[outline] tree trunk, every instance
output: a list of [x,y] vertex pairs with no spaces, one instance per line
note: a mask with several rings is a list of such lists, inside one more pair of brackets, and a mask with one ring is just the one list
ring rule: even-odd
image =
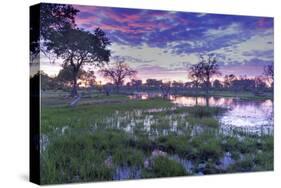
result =
[[206,90],[206,95],[210,95],[209,94],[210,80],[210,78],[211,77],[207,76]]
[[78,96],[78,92],[77,89],[78,91],[77,78],[77,73],[78,72],[74,71],[73,76],[73,84],[71,93],[71,97],[75,97]]
[[207,95],[205,99],[206,99],[206,106],[209,107],[209,96]]
[[120,84],[118,83],[116,83],[116,93],[119,94],[120,88]]

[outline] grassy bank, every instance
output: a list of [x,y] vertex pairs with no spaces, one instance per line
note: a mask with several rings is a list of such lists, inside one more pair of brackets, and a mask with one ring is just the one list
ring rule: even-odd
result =
[[[232,91],[209,91],[208,97],[209,96],[226,97],[236,97],[242,99],[250,99],[254,100],[263,99],[273,99],[273,93],[271,92],[266,92],[261,95],[258,95],[253,92],[241,91],[236,91],[238,92]],[[206,92],[201,90],[199,91],[186,91],[185,93],[181,93],[181,95],[190,96],[206,96]]]

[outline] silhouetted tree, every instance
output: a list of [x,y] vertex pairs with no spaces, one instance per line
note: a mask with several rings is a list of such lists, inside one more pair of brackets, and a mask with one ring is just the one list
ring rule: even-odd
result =
[[201,60],[199,63],[200,65],[201,63],[200,69],[201,73],[201,77],[202,77],[205,83],[206,87],[206,91],[207,95],[208,95],[211,82],[210,81],[211,78],[215,75],[220,75],[218,63],[217,64],[216,58],[214,54],[208,54],[206,59],[202,56],[200,56]]
[[165,82],[167,83],[162,83],[160,86],[160,87],[162,94],[163,98],[167,98],[170,94],[171,88],[171,82]]
[[136,90],[139,91],[142,85],[142,80],[138,80],[132,79],[131,84],[131,86],[135,87]]
[[177,92],[184,88],[184,84],[181,82],[173,81],[171,85],[172,85],[173,90],[174,94],[175,94],[179,93]]
[[224,87],[229,88],[231,88],[232,84],[232,83],[236,78],[234,74],[229,74],[231,75],[225,75],[224,78]]
[[84,83],[87,87],[92,88],[96,83],[96,78],[95,74],[93,70],[86,70],[88,71],[84,71],[84,72],[80,77],[81,81],[82,79]]
[[254,78],[255,82],[255,87],[258,91],[262,91],[266,89],[267,87],[263,77],[258,76]]
[[105,65],[109,60],[110,54],[110,50],[106,49],[109,44],[110,46],[110,42],[103,31],[98,27],[93,33],[76,28],[64,27],[58,32],[53,33],[49,38],[53,39],[46,43],[47,49],[63,59],[63,67],[71,66],[72,76],[72,82],[73,80],[71,95],[73,97],[78,96],[77,88],[78,90],[77,80],[80,69],[86,64],[88,65],[101,67]]
[[41,88],[43,91],[46,90],[54,89],[54,90],[58,89],[62,87],[60,83],[58,82],[57,82],[56,78],[51,77],[43,71],[41,71],[36,74],[40,75],[40,84]]
[[268,78],[269,76],[269,78],[271,82],[271,86],[273,89],[274,83],[274,69],[273,65],[268,65],[264,67],[264,76],[265,74]]
[[42,3],[42,4],[35,6],[31,9],[30,16],[30,46],[31,60],[33,60],[40,52],[44,46],[44,42],[52,40],[51,33],[57,32],[66,26],[73,27],[75,26],[75,16],[79,11],[70,5],[56,4]]
[[213,88],[218,89],[224,88],[223,87],[223,86],[221,82],[217,79],[213,82]]
[[130,68],[128,64],[126,64],[124,59],[117,58],[117,59],[113,65],[106,67],[100,70],[101,74],[105,77],[111,80],[116,87],[116,90],[119,94],[119,90],[120,88],[123,84],[125,80],[125,78],[133,78],[136,74],[137,72],[131,68]]
[[268,65],[264,67],[264,73],[266,76],[270,76],[273,80],[274,74],[274,70],[273,65]]
[[188,76],[192,81],[192,86],[197,89],[199,86],[201,82],[202,84],[203,79],[202,70],[202,63],[200,63],[192,65],[189,69],[189,73]]
[[[71,65],[67,65],[63,67],[59,72],[56,78],[58,82],[60,82],[64,84],[65,86],[69,86],[73,85],[73,79],[74,75],[72,66]],[[81,69],[80,69],[77,74],[77,79],[80,79],[81,75],[85,73],[85,71]]]
[[110,83],[105,83],[107,84],[103,85],[103,89],[107,97],[108,95],[109,97],[111,90],[112,92],[112,87],[113,89],[112,85],[114,84]]
[[159,88],[162,83],[162,80],[152,79],[147,79],[146,81],[146,85],[149,87],[154,87]]
[[239,79],[233,80],[232,83],[232,88],[237,91],[254,91],[255,89],[255,80],[247,78],[241,78]]
[[184,87],[188,88],[192,88],[193,86],[193,82],[185,82],[184,85]]
[[203,55],[200,55],[200,59],[201,59],[199,63],[191,66],[189,69],[189,76],[193,81],[196,88],[202,83],[204,83],[204,87],[205,85],[207,95],[208,95],[211,82],[210,83],[211,78],[215,75],[219,75],[220,73],[218,70],[219,67],[217,63],[216,58],[214,54],[208,54],[206,59]]
[[[60,70],[58,76],[57,74],[56,81],[59,83],[61,83],[66,86],[72,86],[73,84],[73,69],[71,65],[67,65],[67,66]],[[77,80],[80,79],[80,84],[78,81],[77,84],[79,85],[83,83],[86,86],[91,87],[95,85],[96,81],[95,80],[96,78],[94,72],[95,71],[89,70],[86,71],[82,69],[81,68],[77,74]]]

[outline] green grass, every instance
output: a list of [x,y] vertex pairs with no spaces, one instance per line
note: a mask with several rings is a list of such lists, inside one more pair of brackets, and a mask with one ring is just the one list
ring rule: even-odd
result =
[[[215,107],[205,106],[201,106],[197,105],[199,106],[186,107],[182,107],[171,110],[167,109],[169,110],[165,113],[169,112],[173,113],[178,114],[182,113],[187,112],[192,115],[198,117],[210,116],[214,116],[219,115],[225,112],[228,109],[221,107]],[[164,113],[166,112],[161,112]]]
[[203,133],[195,137],[193,137],[190,144],[192,145],[193,149],[193,153],[192,157],[198,161],[198,162],[202,161],[206,161],[210,160],[214,161],[218,160],[222,155],[223,157],[224,152],[222,148],[221,141],[222,138],[218,136],[214,135],[216,134],[212,132],[205,132],[207,133]]
[[122,145],[118,146],[120,147],[117,146],[112,153],[113,162],[118,165],[121,166],[130,166],[134,167],[135,166],[139,167],[143,166],[144,160],[144,153],[140,150],[129,148],[124,148],[124,146]]
[[[76,107],[43,105],[42,110],[41,132],[49,138],[47,149],[41,153],[41,180],[43,184],[50,184],[74,182],[95,181],[112,180],[116,169],[123,166],[141,169],[142,178],[153,177],[161,177],[189,175],[180,163],[169,158],[169,156],[177,155],[183,159],[192,161],[194,168],[192,173],[202,172],[208,174],[227,172],[241,172],[269,170],[273,170],[273,136],[260,136],[242,135],[240,139],[236,135],[229,136],[219,133],[219,122],[216,117],[227,110],[223,108],[211,107],[184,107],[173,109],[174,105],[169,101],[158,98],[147,100],[127,100],[120,96],[110,96],[116,103],[80,103]],[[226,152],[230,152],[236,162],[225,170],[218,169],[216,165]],[[150,133],[143,129],[144,118],[153,117],[153,121],[150,126]],[[168,157],[151,158],[152,152],[156,149],[166,152]],[[133,126],[133,134],[122,129],[130,123],[132,119],[141,121]],[[172,123],[176,122],[177,131],[173,132],[170,128]],[[152,164],[148,168],[144,166],[144,160],[150,160]],[[163,109],[155,112],[147,111],[149,109]],[[195,129],[199,129],[198,133],[194,134]],[[201,169],[202,164],[206,164],[205,168]],[[121,128],[117,129],[118,121]],[[139,115],[136,110],[142,111]],[[105,99],[99,96],[101,101]],[[167,131],[166,135],[162,131]],[[65,126],[66,130],[62,131]]]
[[138,110],[142,110],[154,108],[166,108],[174,106],[170,102],[162,99],[156,98],[158,99],[153,99],[145,101],[144,100],[130,101],[126,103],[122,103],[112,104],[108,103],[104,104],[88,105],[79,105],[75,107],[64,106],[62,107],[51,107],[43,106],[41,114],[42,121],[41,128],[42,133],[47,133],[51,131],[55,128],[67,126],[79,128],[83,128],[88,127],[93,122],[97,122],[101,124],[105,117],[109,117],[117,111],[123,112],[127,111]]
[[216,119],[212,117],[205,117],[201,118],[193,117],[188,117],[187,120],[191,125],[200,125],[212,127],[218,127],[219,125],[219,121]]
[[165,157],[157,157],[157,158],[153,160],[153,162],[152,169],[148,170],[146,170],[143,174],[143,176],[146,178],[161,177],[165,177],[182,176],[187,175],[184,168],[177,162],[173,160],[171,160]]
[[182,135],[184,136],[170,135],[168,136],[164,136],[160,137],[157,139],[158,147],[162,148],[162,150],[164,150],[170,153],[177,154],[184,157],[184,156],[188,155],[191,148],[190,149],[189,139],[190,141],[190,136]]
[[112,179],[112,170],[105,165],[104,161],[107,157],[107,151],[99,148],[109,148],[110,144],[103,140],[99,139],[91,134],[85,133],[81,134],[77,133],[72,133],[70,134],[55,138],[44,153],[41,156],[41,178],[42,184],[48,183],[53,184],[65,182],[67,183],[94,180],[108,180]]

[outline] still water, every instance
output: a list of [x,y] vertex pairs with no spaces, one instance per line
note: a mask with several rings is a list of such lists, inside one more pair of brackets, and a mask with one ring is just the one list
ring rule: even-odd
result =
[[[178,106],[186,106],[190,107],[198,105],[203,106],[222,107],[227,108],[227,111],[222,115],[218,117],[220,122],[222,131],[231,131],[232,129],[259,134],[273,134],[273,102],[271,99],[259,100],[243,100],[236,97],[214,97],[214,96],[206,98],[207,97],[182,96],[172,96],[172,95],[168,97],[172,102]],[[131,98],[136,98],[145,100],[153,97],[157,97],[162,96],[159,94],[140,93],[130,97]]]

